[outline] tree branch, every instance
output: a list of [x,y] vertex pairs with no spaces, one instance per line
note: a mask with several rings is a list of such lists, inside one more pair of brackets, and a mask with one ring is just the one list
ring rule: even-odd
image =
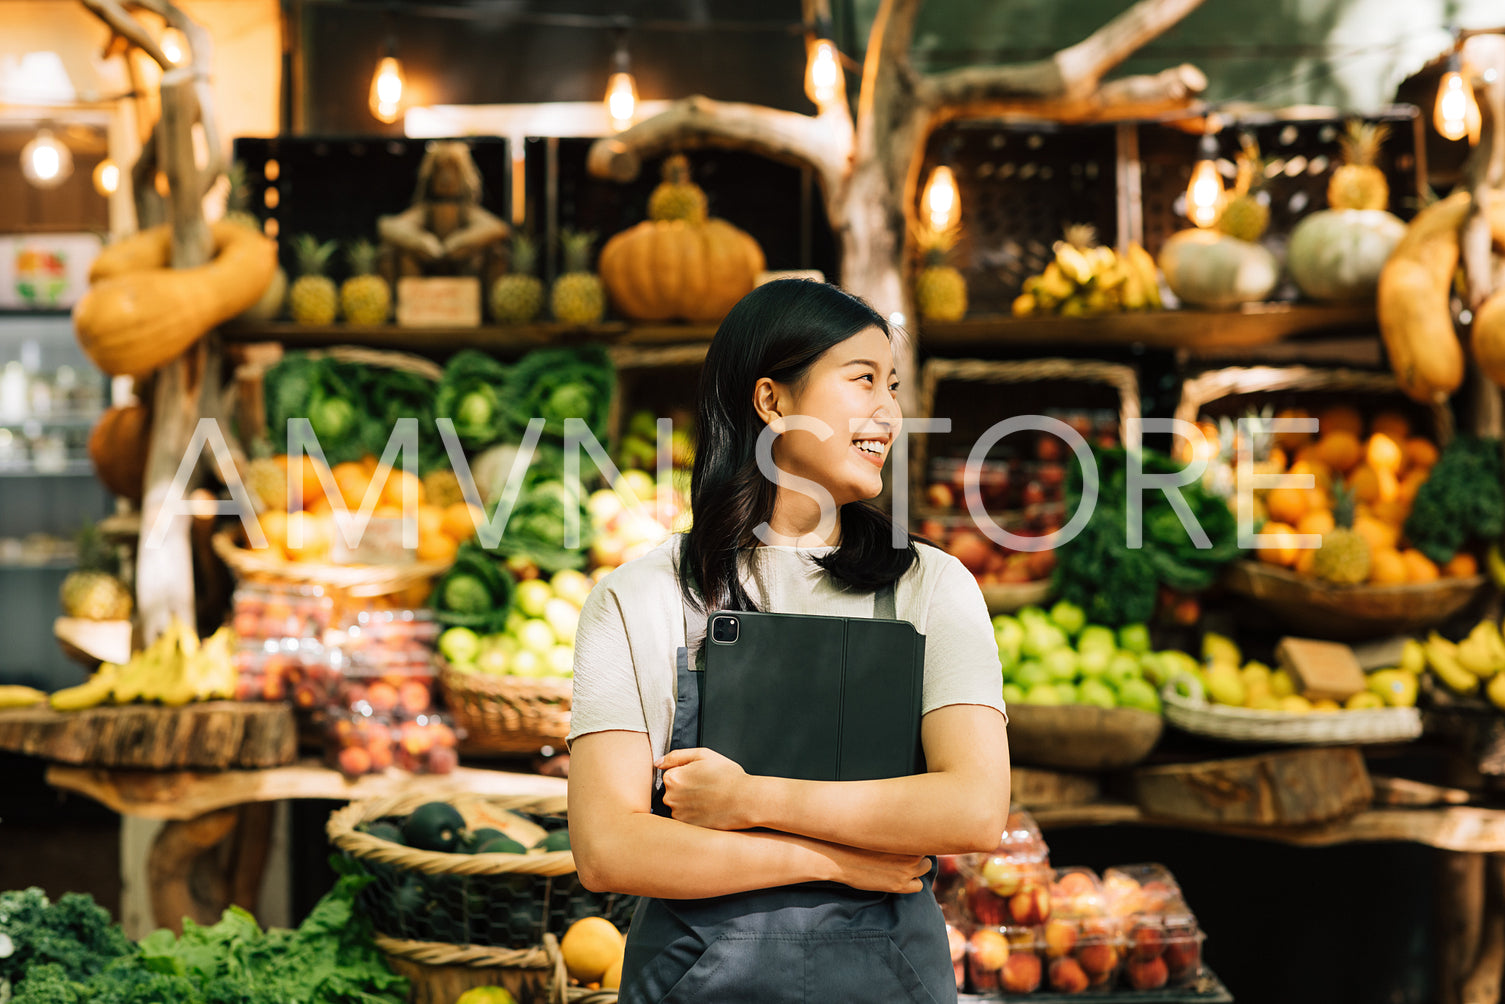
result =
[[844,106],[830,108],[816,117],[749,104],[717,101],[703,96],[694,96],[674,102],[668,109],[612,137],[596,141],[588,153],[587,168],[593,174],[622,182],[636,178],[643,158],[671,148],[709,145],[754,151],[771,158],[814,168],[823,186],[833,191],[846,174],[851,154],[852,124]]
[[172,66],[156,41],[136,19],[116,0],[81,0],[82,3],[114,31],[144,52],[165,70]]
[[999,91],[989,68],[955,70],[929,79],[925,101],[934,110],[933,125],[960,118],[1032,119],[1065,122],[1111,121],[1153,117],[1193,106],[1208,84],[1205,75],[1195,66],[1185,64],[1155,74],[1125,77],[1105,83],[1095,91],[1076,97],[1036,98]]

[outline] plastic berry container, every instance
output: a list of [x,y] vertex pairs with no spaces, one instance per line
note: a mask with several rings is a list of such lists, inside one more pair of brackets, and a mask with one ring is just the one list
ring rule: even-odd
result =
[[1070,918],[1099,918],[1109,916],[1108,901],[1101,881],[1094,871],[1086,867],[1074,866],[1053,869],[1050,888],[1053,916]]
[[1181,889],[1169,870],[1160,864],[1146,863],[1110,867],[1103,872],[1102,885],[1110,911],[1114,916],[1127,917],[1139,914],[1189,913]]
[[325,764],[337,770],[350,779],[374,773],[381,773],[393,766],[399,737],[396,727],[385,718],[336,709],[329,712],[322,725]]
[[1089,991],[1106,991],[1114,986],[1122,969],[1125,944],[1118,924],[1108,917],[1065,917],[1057,915],[1044,925],[1041,935],[1046,961],[1046,979],[1051,991],[1071,994]]
[[963,900],[968,913],[976,923],[985,926],[1039,926],[1050,918],[1052,908],[1050,890],[1052,877],[1046,845],[1033,819],[1025,812],[1010,813],[998,846],[991,853],[963,855],[957,866],[963,882]]
[[448,717],[439,713],[429,713],[395,724],[396,739],[395,763],[398,768],[417,774],[448,774],[458,766],[458,733]]
[[286,638],[320,639],[330,625],[334,610],[334,599],[322,586],[307,584],[297,585],[284,583],[247,582],[237,587],[232,597],[232,626],[239,638],[246,641],[280,640]]
[[1046,970],[1043,947],[1037,928],[1011,925],[997,926],[979,925],[969,933],[966,949],[968,985],[972,993],[1017,995],[1033,993],[1041,988]]

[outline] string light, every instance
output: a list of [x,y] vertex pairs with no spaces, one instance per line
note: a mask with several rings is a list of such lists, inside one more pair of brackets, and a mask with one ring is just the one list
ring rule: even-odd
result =
[[163,54],[172,65],[183,65],[186,61],[189,48],[186,38],[180,30],[174,27],[169,27],[163,32],[159,44]]
[[607,114],[613,130],[619,132],[631,126],[636,115],[638,96],[635,79],[632,73],[626,39],[626,26],[620,23],[617,27],[617,39],[613,62],[613,72],[609,79],[604,101]]
[[1482,115],[1470,81],[1464,72],[1459,51],[1455,48],[1449,55],[1446,69],[1440,82],[1434,108],[1434,126],[1442,137],[1450,141],[1457,141],[1467,137],[1472,145],[1478,143],[1482,126]]
[[1218,218],[1224,193],[1224,186],[1216,164],[1219,153],[1218,142],[1210,130],[1204,134],[1199,142],[1198,157],[1187,188],[1186,207],[1187,218],[1198,228],[1211,227]]
[[807,44],[807,64],[805,78],[805,93],[819,109],[839,99],[844,90],[844,82],[838,53],[833,42],[828,37],[814,37]]
[[67,146],[55,138],[49,129],[41,128],[37,134],[21,151],[21,165],[23,174],[30,183],[39,188],[53,188],[62,184],[71,174],[73,166],[72,156]]
[[369,98],[370,111],[377,120],[387,124],[394,123],[403,116],[402,102],[406,88],[402,65],[395,55],[395,45],[389,39],[383,58],[379,61],[371,83]]
[[92,175],[93,185],[99,194],[107,197],[114,194],[118,190],[120,178],[120,172],[118,167],[112,159],[106,158],[95,167]]
[[931,229],[937,233],[943,233],[955,227],[960,222],[960,202],[954,175],[950,167],[943,164],[934,168],[924,189],[922,203],[926,219]]

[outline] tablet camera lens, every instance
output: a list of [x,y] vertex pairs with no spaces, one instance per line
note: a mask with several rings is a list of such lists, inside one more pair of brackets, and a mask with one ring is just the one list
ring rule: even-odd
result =
[[712,629],[712,637],[715,642],[725,644],[731,644],[736,642],[739,635],[737,618],[728,616],[714,618]]

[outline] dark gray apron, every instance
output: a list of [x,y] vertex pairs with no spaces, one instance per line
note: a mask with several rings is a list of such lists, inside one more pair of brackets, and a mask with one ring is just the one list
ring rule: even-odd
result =
[[[934,863],[919,892],[908,894],[869,893],[836,883],[805,883],[700,900],[641,899],[633,916],[627,942],[619,1004],[933,1004],[956,1001],[955,979],[943,920],[932,890]],[[698,746],[699,672],[691,672],[689,652],[696,649],[705,617],[686,604],[686,646],[677,651],[677,695],[670,749]],[[889,585],[875,595],[875,618],[895,618],[894,589]],[[657,784],[652,798],[655,813],[669,816]]]

